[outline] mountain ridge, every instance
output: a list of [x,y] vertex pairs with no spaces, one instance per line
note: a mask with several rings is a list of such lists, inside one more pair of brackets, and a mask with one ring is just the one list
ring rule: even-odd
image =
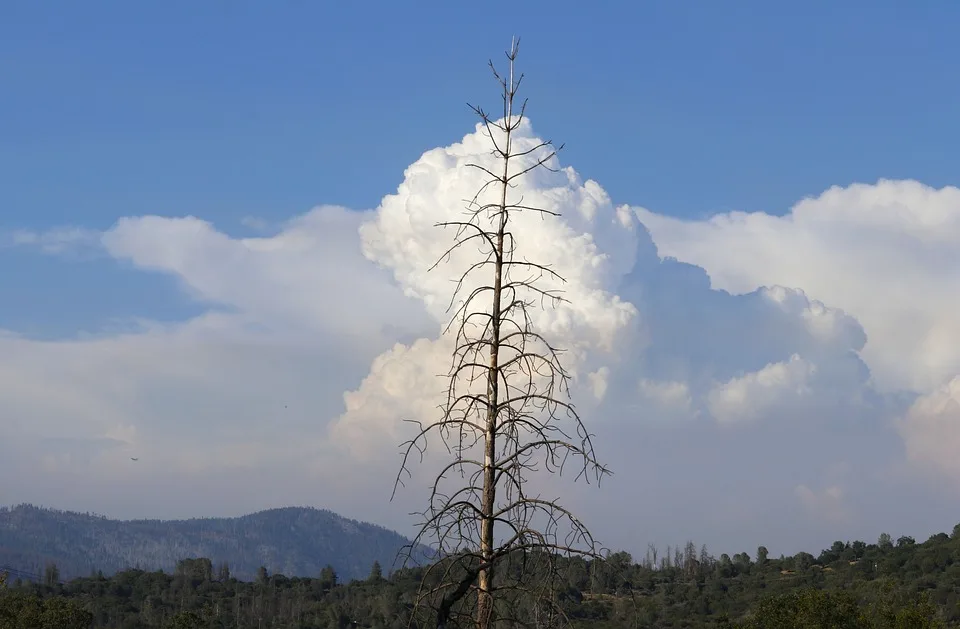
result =
[[228,518],[195,517],[188,519],[112,519],[102,515],[20,504],[0,507],[0,564],[28,573],[40,574],[48,563],[56,563],[61,578],[68,579],[100,571],[109,575],[130,568],[172,571],[181,558],[208,557],[217,564],[226,563],[234,577],[251,580],[262,565],[271,573],[282,573],[288,576],[316,576],[323,567],[331,564],[341,579],[366,578],[375,560],[386,570],[393,566],[398,552],[410,541],[403,536],[379,525],[346,518],[326,509],[298,506],[274,508]]

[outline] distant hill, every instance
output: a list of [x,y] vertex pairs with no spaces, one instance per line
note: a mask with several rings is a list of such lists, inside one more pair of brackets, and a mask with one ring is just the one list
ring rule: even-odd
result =
[[274,509],[234,518],[208,518],[184,520],[112,520],[101,516],[21,505],[11,508],[0,508],[0,565],[26,573],[41,574],[48,561],[56,562],[62,580],[85,576],[99,570],[108,575],[129,568],[172,571],[181,558],[208,557],[215,563],[227,562],[233,577],[251,581],[262,565],[272,574],[281,573],[287,576],[316,576],[326,564],[332,565],[342,580],[368,577],[373,561],[378,561],[386,572],[393,566],[397,553],[409,541],[399,534],[379,526],[344,518],[330,511],[297,507]]

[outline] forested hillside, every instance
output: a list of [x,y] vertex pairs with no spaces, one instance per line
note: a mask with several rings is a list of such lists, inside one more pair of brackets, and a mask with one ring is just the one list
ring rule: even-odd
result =
[[375,560],[389,567],[407,541],[403,536],[378,526],[347,519],[329,511],[306,508],[287,508],[264,511],[236,518],[213,518],[167,521],[155,520],[117,521],[98,516],[21,505],[16,507],[0,509],[0,565],[39,575],[48,563],[56,563],[61,580],[88,575],[98,570],[108,575],[130,568],[172,571],[179,560],[191,557],[208,557],[218,564],[224,561],[238,578],[253,580],[259,567],[293,576],[314,576],[328,563],[346,578],[364,577]]
[[[575,627],[686,627],[801,628],[826,627],[860,629],[915,629],[960,625],[960,525],[950,535],[939,534],[920,544],[905,535],[895,541],[885,535],[876,543],[838,542],[816,555],[802,552],[792,557],[771,558],[761,546],[754,557],[743,553],[716,557],[692,544],[635,562],[626,552],[612,555],[603,561],[566,560],[555,594]],[[42,626],[53,617],[58,627],[137,627],[220,628],[263,627],[288,628],[405,627],[423,569],[401,570],[386,576],[378,563],[369,565],[367,577],[344,585],[331,568],[320,569],[314,578],[289,578],[262,569],[254,582],[239,581],[207,559],[182,561],[173,574],[132,570],[109,577],[86,577],[63,584],[14,583],[0,595],[0,620],[4,613],[35,619],[33,624],[9,625],[23,629]]]

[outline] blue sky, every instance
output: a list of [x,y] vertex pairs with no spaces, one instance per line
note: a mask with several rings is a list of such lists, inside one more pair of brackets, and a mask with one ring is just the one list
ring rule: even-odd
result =
[[[522,35],[532,117],[539,132],[567,144],[565,159],[586,176],[598,178],[614,198],[676,216],[697,217],[731,209],[784,213],[795,200],[835,184],[915,177],[937,186],[951,182],[958,164],[960,92],[954,79],[955,25],[960,8],[945,2],[910,5],[898,2],[728,3],[528,3],[485,12],[457,3],[90,2],[5,2],[0,10],[0,172],[0,226],[39,229],[67,224],[103,228],[129,214],[201,215],[231,233],[241,233],[240,218],[282,219],[320,202],[370,208],[398,184],[404,168],[425,150],[457,138],[472,120],[465,101],[497,105],[484,64],[506,47],[513,32]],[[100,318],[169,308],[175,292],[160,279],[132,281],[116,268],[62,269],[59,264],[23,259],[24,254],[4,252],[0,291],[15,296],[0,322],[33,325],[35,333],[66,334],[65,311],[89,328]],[[95,304],[80,306],[59,284],[97,293]],[[105,279],[125,285],[123,298],[99,284]],[[52,305],[55,316],[38,314]]]
[[495,103],[484,62],[498,56],[515,31],[525,39],[523,63],[537,129],[568,144],[568,158],[587,176],[601,176],[611,195],[687,217],[728,207],[781,212],[798,198],[837,183],[922,175],[935,185],[949,181],[956,167],[958,88],[952,79],[957,48],[952,27],[960,11],[953,3],[815,2],[791,7],[763,2],[600,3],[588,9],[581,3],[524,3],[506,23],[492,10],[485,14],[455,3],[131,3],[127,2],[5,2],[0,27],[3,83],[4,222],[36,226],[85,221],[104,225],[127,213],[203,213],[221,222],[245,215],[286,216],[323,198],[352,207],[370,207],[398,183],[401,170],[424,150],[455,138],[472,117],[463,102]]
[[[142,360],[186,360],[173,349],[180,340],[240,337],[248,349],[263,340],[240,332],[250,323],[279,331],[270,348],[297,346],[301,332],[328,352],[338,351],[337,326],[357,325],[371,345],[315,392],[299,355],[271,358],[296,374],[292,395],[318,396],[330,422],[342,412],[344,390],[377,398],[374,359],[398,339],[427,338],[423,305],[412,306],[360,256],[355,225],[333,212],[305,213],[321,204],[372,211],[405,180],[405,169],[415,163],[438,169],[434,182],[461,181],[422,154],[461,141],[476,122],[466,102],[496,108],[499,99],[485,62],[500,61],[513,33],[522,36],[521,64],[535,133],[566,144],[561,160],[601,185],[614,203],[635,206],[657,248],[693,267],[632,270],[632,245],[612,235],[606,246],[624,269],[624,290],[675,344],[654,347],[680,380],[645,368],[625,373],[663,403],[692,400],[683,413],[732,417],[725,391],[751,390],[769,378],[819,392],[812,373],[832,373],[852,397],[886,396],[881,409],[851,411],[832,388],[814,407],[825,416],[869,416],[884,426],[862,435],[845,423],[804,434],[811,442],[840,434],[820,477],[805,479],[798,463],[773,490],[830,513],[828,525],[872,533],[871,519],[889,517],[879,485],[923,453],[924,441],[901,437],[896,421],[917,396],[949,395],[938,388],[960,372],[960,358],[942,349],[955,341],[941,294],[954,293],[956,255],[938,252],[960,210],[949,186],[958,184],[960,88],[956,80],[958,4],[948,2],[760,2],[516,3],[481,12],[464,3],[146,2],[53,1],[0,4],[0,329],[56,344],[16,346],[40,377],[35,387],[52,387],[61,362],[83,349],[126,377],[128,355],[117,349],[133,318],[168,324],[174,341],[136,340]],[[275,293],[313,290],[311,282],[356,288],[373,311],[400,312],[389,340],[373,316]],[[141,445],[163,413],[157,408],[115,409],[116,425],[86,435]],[[828,341],[796,331],[764,344],[750,340],[756,329],[792,330],[819,299],[835,324]],[[951,503],[897,476],[902,495],[920,501],[903,526],[923,527]],[[725,341],[743,350],[718,354],[706,318],[688,321],[677,312],[710,306],[726,313]],[[289,501],[316,502],[393,525],[397,516],[339,498],[290,493]],[[54,255],[16,239],[76,227],[83,240]],[[862,438],[893,459],[874,471],[842,457],[843,447]],[[837,185],[876,184],[881,178],[907,181],[819,197],[806,215],[788,214],[795,204]],[[773,284],[807,292],[782,314],[756,289]],[[208,503],[177,503],[176,478],[157,488],[172,513],[191,515]],[[25,440],[53,438],[45,409],[23,400],[23,410],[46,428],[23,429]],[[381,250],[396,283],[420,291],[415,274]],[[77,508],[127,513],[120,504],[91,494]],[[257,452],[268,461],[273,444],[254,440],[222,455]],[[251,254],[240,237],[257,237],[284,255]],[[742,443],[770,449],[783,437],[764,429]],[[181,395],[173,382],[151,383],[148,400]],[[785,548],[817,534],[788,527],[779,539]],[[33,489],[39,498],[69,501],[50,481]],[[67,341],[92,334],[107,344],[77,349]],[[420,189],[399,195],[419,203],[442,196]],[[316,243],[317,251],[288,248],[290,236]],[[236,314],[229,326],[203,318],[213,312]],[[644,306],[641,285],[666,301]],[[236,496],[225,510],[259,507]],[[887,290],[899,296],[902,309],[876,296]],[[746,466],[731,474],[744,482],[757,476]],[[937,427],[919,409],[913,426]],[[685,346],[705,330],[703,352]],[[213,223],[210,230],[180,219],[188,215]],[[176,370],[157,367],[148,377],[164,379]],[[707,277],[735,297],[710,292]],[[938,472],[960,481],[960,471],[946,466]],[[741,222],[730,211],[762,212]],[[128,513],[157,516],[145,503]],[[780,408],[766,396],[761,416]],[[300,430],[309,417],[298,416],[287,428]],[[256,382],[268,377],[231,365]],[[72,464],[52,455],[50,470]],[[753,534],[732,518],[728,530]],[[343,258],[323,257],[347,243]],[[227,396],[229,381],[209,384]],[[690,488],[690,477],[664,489]],[[676,530],[667,517],[659,531]],[[356,275],[335,277],[338,266]]]

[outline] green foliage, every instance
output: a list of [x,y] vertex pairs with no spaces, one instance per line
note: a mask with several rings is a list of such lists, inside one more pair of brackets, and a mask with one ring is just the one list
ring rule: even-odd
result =
[[855,598],[845,591],[827,591],[808,589],[763,599],[757,604],[750,619],[737,626],[743,629],[867,629],[862,620],[859,606]]
[[208,625],[200,615],[195,612],[189,611],[176,613],[167,623],[166,626],[169,629],[204,629]]
[[[810,589],[765,598],[757,604],[749,618],[736,626],[740,629],[936,629],[945,626],[927,597],[921,596],[911,600],[900,600],[896,604],[887,599],[870,606],[861,605],[856,596],[845,590],[830,591]],[[891,594],[888,588],[886,594]]]
[[212,580],[213,576],[213,568],[211,560],[206,558],[201,558],[197,559],[184,559],[178,562],[175,572],[177,576],[199,583],[208,582]]
[[378,561],[374,561],[368,581],[372,583],[377,583],[381,581],[383,577],[382,571],[382,567]]
[[756,558],[757,556],[756,563],[759,565],[766,565],[768,558],[768,549],[762,545],[758,547]]
[[[588,561],[582,558],[559,561],[564,579],[553,593],[553,603],[567,616],[575,628],[752,629],[937,629],[960,626],[960,536],[935,535],[923,543],[876,544],[836,542],[815,557],[809,553],[775,559],[758,549],[756,563],[744,552],[713,558],[704,547],[697,553],[692,542],[664,556],[641,558],[638,564],[628,553],[611,553],[604,561]],[[406,629],[424,569],[401,569],[386,576],[372,561],[359,580],[343,583],[332,566],[325,566],[309,579],[266,571],[260,580],[240,581],[222,569],[215,580],[212,561],[202,558],[181,560],[172,574],[131,569],[108,577],[99,574],[49,586],[43,579],[14,586],[0,578],[0,629],[74,629],[93,627],[108,629],[237,629],[241,628],[302,629],[355,628]]]
[[43,629],[76,629],[89,628],[93,621],[93,615],[76,601],[57,597],[44,600],[41,606],[41,614],[39,627]]
[[93,615],[77,601],[59,597],[44,598],[40,596],[26,591],[5,588],[0,591],[0,629],[89,629],[93,622]]

